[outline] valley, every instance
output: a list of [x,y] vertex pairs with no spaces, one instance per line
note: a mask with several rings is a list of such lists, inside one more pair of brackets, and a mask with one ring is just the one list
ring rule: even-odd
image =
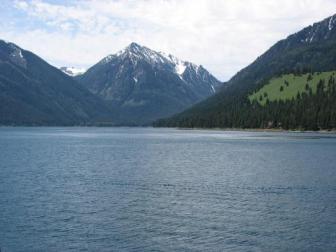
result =
[[335,86],[336,60],[336,31],[335,26],[336,14],[301,30],[276,43],[249,65],[238,72],[228,82],[221,82],[201,65],[182,60],[170,54],[156,51],[134,42],[116,53],[108,55],[86,70],[74,67],[55,68],[36,55],[10,42],[0,41],[0,88],[1,92],[0,109],[0,125],[53,125],[72,126],[76,125],[95,126],[143,126],[197,128],[232,128],[249,129],[256,128],[314,130],[331,130],[336,128],[336,90]]

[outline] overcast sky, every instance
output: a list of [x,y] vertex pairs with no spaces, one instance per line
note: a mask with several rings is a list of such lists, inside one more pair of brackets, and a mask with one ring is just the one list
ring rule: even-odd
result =
[[41,0],[23,1],[1,0],[0,15],[1,19],[0,28],[0,38],[13,42],[24,48],[32,51],[57,67],[63,66],[88,67],[109,54],[114,53],[123,48],[133,41],[159,51],[170,53],[181,59],[201,64],[221,80],[227,80],[239,70],[247,65],[276,42],[281,39],[311,24],[336,13],[336,0],[132,0],[112,0],[108,1],[100,0],[93,1],[85,0]]

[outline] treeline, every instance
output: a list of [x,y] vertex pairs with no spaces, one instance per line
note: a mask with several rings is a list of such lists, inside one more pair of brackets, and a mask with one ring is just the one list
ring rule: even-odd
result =
[[[218,100],[218,107],[222,107],[213,111],[205,109],[200,113],[198,109],[197,113],[187,112],[185,117],[183,113],[172,118],[160,120],[154,123],[154,126],[159,127],[216,128],[269,128],[309,130],[336,129],[336,82],[333,76],[328,80],[321,80],[318,85],[315,95],[309,89],[302,93],[298,93],[296,97],[291,100],[283,101],[267,101],[265,105],[261,105],[256,101],[250,102],[246,96],[237,96],[230,99],[226,99],[226,103],[222,103],[220,97]],[[206,105],[201,105],[206,109]]]

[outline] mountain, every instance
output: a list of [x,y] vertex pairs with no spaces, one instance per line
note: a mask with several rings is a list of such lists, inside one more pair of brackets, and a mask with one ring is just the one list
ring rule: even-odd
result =
[[[214,96],[177,115],[170,118],[157,121],[155,126],[190,127],[213,127],[236,128],[263,128],[267,127],[299,129],[325,129],[336,128],[336,100],[334,84],[334,77],[327,74],[331,71],[336,70],[336,14],[310,26],[278,42],[248,66],[240,71],[227,82],[223,89]],[[266,85],[271,85],[273,88],[268,90],[280,90],[290,83],[282,83],[273,80],[291,78],[291,73],[294,77],[306,74],[313,76],[319,76],[317,92],[299,92],[300,88],[295,88],[298,92],[294,98],[269,100],[268,97],[277,95],[262,93],[267,102],[263,105],[250,99],[252,95],[259,92]],[[311,80],[307,78],[307,89],[311,88]],[[280,83],[278,88],[274,88],[274,83]],[[326,72],[321,77],[320,72]],[[323,78],[326,74],[329,78]],[[296,85],[295,81],[290,85]]]
[[83,68],[69,67],[63,66],[65,67],[60,67],[60,70],[66,74],[73,77],[76,76],[83,74],[83,73],[87,70]]
[[222,84],[203,67],[192,63],[180,60],[173,56],[154,51],[148,48],[132,42],[128,47],[116,54],[110,55],[106,57],[90,68],[82,75],[75,77],[79,82],[94,94],[99,96],[107,102],[112,110],[118,115],[118,120],[120,124],[134,125],[141,125],[148,124],[154,120],[180,112],[194,104],[214,94]]
[[101,100],[93,95],[74,80],[58,69],[52,66],[34,54],[14,44],[0,40],[0,125],[68,125],[89,124],[94,122],[110,120],[110,111]]

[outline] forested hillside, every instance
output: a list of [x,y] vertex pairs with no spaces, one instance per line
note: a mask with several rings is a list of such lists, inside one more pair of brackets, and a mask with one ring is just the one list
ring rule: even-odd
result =
[[[334,78],[318,77],[319,72],[330,72],[336,70],[336,42],[335,15],[302,30],[277,43],[251,64],[239,72],[226,84],[221,92],[214,96],[184,112],[173,117],[155,122],[154,126],[185,127],[207,127],[236,128],[276,128],[312,130],[336,128],[335,121],[336,116]],[[305,78],[311,75],[313,81],[303,86],[306,91],[302,92],[302,84],[294,82],[287,87],[284,78],[282,83],[279,78],[294,76],[298,78]]]

